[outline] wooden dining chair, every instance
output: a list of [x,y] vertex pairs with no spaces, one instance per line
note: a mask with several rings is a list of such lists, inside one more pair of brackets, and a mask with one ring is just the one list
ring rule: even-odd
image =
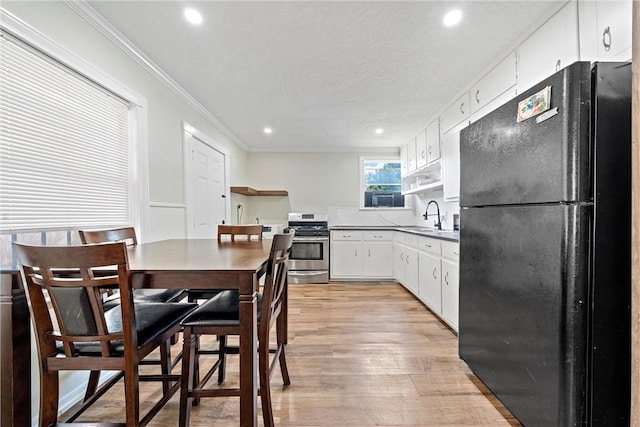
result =
[[[179,425],[183,427],[188,425],[192,403],[196,404],[200,398],[223,396],[239,396],[239,389],[208,389],[204,387],[215,371],[225,369],[225,352],[221,352],[217,360],[200,381],[199,371],[200,367],[198,354],[199,336],[204,335],[219,335],[222,343],[228,335],[239,335],[240,330],[239,309],[239,294],[237,290],[225,290],[203,304],[187,316],[182,322],[184,328],[183,345],[182,380],[180,403]],[[274,236],[268,262],[263,292],[258,294],[258,365],[260,386],[259,391],[261,397],[263,417],[265,427],[273,427],[274,424],[270,390],[270,378],[275,366],[275,362],[279,362],[284,385],[290,384],[285,355],[284,316],[282,316],[287,283],[287,262],[291,249],[294,232],[286,234],[278,234]],[[270,362],[269,336],[274,322],[276,326],[276,346],[274,359]]]
[[[80,239],[83,244],[95,244],[115,242],[124,242],[128,245],[137,245],[137,239],[134,227],[122,227],[120,228],[93,230],[79,230],[78,232]],[[180,300],[186,296],[186,291],[181,289],[133,289],[134,301],[145,302],[175,302]],[[111,301],[117,302],[115,296],[107,300],[107,304]]]
[[220,224],[217,231],[218,241],[223,240],[224,236],[229,236],[231,241],[235,241],[238,236],[246,236],[246,240],[250,240],[254,237],[258,240],[262,240],[263,236],[263,224],[232,225],[228,225]]
[[[92,230],[79,230],[78,232],[80,239],[83,244],[97,244],[119,242],[123,242],[128,245],[137,245],[137,237],[134,227],[121,227],[119,228]],[[134,303],[159,302],[177,302],[184,298],[187,294],[185,290],[181,289],[143,289],[139,288],[133,290]],[[159,364],[164,370],[169,362],[172,368],[179,362],[181,355],[171,361],[170,347],[161,346],[160,360],[150,359],[146,359],[142,364]],[[96,391],[99,383],[100,375],[100,370],[95,370],[90,373],[84,400],[87,401]],[[103,303],[105,310],[115,307],[119,302],[119,295],[116,293],[108,296],[104,299]],[[170,343],[174,343],[178,340],[173,336]]]
[[[171,375],[170,371],[161,375],[140,375],[139,370],[140,361],[153,351],[169,344],[169,339],[181,329],[180,321],[198,305],[187,303],[134,303],[126,247],[123,242],[99,245],[77,246],[32,246],[14,243],[13,248],[19,262],[28,300],[38,351],[38,362],[40,373],[40,398],[39,421],[41,427],[56,425],[58,415],[59,371],[98,370],[122,371],[124,379],[124,416],[128,427],[145,426],[180,387],[179,375]],[[140,412],[139,381],[160,381],[169,387],[142,418]],[[101,288],[115,286],[120,292],[120,305],[106,311],[102,303]],[[109,380],[66,421],[73,422],[92,404],[118,381]]]
[[[256,240],[262,240],[263,226],[262,224],[239,225],[227,225],[222,224],[218,225],[217,236],[219,243],[227,238],[232,242],[236,242],[236,238],[250,241],[253,237]],[[221,290],[188,290],[188,301],[192,302],[209,299],[218,294]]]

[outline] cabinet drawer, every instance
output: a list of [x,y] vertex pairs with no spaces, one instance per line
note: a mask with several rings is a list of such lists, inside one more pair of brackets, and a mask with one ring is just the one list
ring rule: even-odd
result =
[[339,230],[331,232],[331,236],[332,240],[339,241],[357,241],[362,240],[362,231],[350,230]]
[[389,241],[393,240],[393,232],[391,231],[365,231],[364,234],[364,240],[369,241]]
[[447,241],[442,241],[442,256],[448,258],[458,261],[459,259],[459,243]]
[[441,255],[441,240],[425,237],[419,237],[419,250],[425,252],[432,253],[437,255]]

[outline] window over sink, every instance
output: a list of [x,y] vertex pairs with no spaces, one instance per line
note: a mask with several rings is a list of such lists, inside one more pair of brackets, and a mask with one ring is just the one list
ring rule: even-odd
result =
[[401,163],[399,159],[369,159],[361,158],[360,163],[360,189],[360,207],[369,208],[383,208],[388,209],[405,207],[405,198],[401,193],[402,180],[401,173]]

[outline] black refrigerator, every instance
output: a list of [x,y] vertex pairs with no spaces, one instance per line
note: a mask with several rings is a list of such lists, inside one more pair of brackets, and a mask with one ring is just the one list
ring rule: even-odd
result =
[[631,134],[631,64],[576,62],[523,93],[460,132],[461,180],[460,205],[460,267],[459,354],[473,372],[524,426],[624,426],[629,424],[630,396]]

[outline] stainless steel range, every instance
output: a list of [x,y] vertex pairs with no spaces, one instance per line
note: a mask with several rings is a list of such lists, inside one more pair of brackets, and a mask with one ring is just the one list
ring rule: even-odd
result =
[[328,283],[329,275],[329,237],[328,214],[298,213],[288,213],[288,228],[295,230],[295,235],[288,265],[289,271],[288,275],[289,283]]

